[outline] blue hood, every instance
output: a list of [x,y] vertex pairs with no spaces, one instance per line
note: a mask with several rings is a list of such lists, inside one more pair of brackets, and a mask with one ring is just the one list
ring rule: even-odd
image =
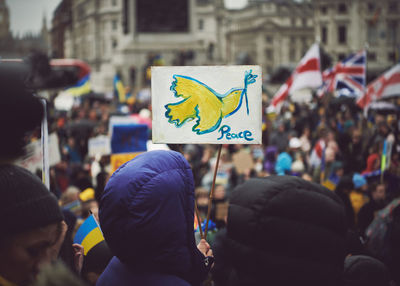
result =
[[193,225],[194,219],[194,183],[191,169],[185,158],[179,153],[172,151],[152,151],[141,154],[123,165],[112,175],[105,188],[104,193],[101,199],[99,212],[100,224],[107,243],[114,254],[125,264],[131,265],[135,269],[152,270],[175,274],[184,277],[192,270],[201,254],[195,245]]
[[275,170],[278,175],[285,175],[286,173],[287,172],[291,170],[292,160],[292,159],[288,153],[284,152],[283,152],[278,155],[275,167]]

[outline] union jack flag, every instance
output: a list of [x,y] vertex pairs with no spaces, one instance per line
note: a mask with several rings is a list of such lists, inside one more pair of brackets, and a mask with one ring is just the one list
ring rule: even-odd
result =
[[343,61],[339,62],[332,68],[325,70],[322,74],[323,81],[323,85],[319,89],[317,94],[320,96],[327,92],[335,92],[337,96],[349,96],[358,98],[364,94],[365,87],[366,81],[366,50],[361,51],[351,55]]

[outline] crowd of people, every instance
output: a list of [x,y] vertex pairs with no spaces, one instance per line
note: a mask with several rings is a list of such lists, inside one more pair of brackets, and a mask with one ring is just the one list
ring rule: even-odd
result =
[[[5,137],[0,149],[0,215],[0,285],[27,285],[35,281],[36,285],[338,285],[400,285],[399,267],[400,263],[400,139],[398,114],[366,113],[349,100],[342,101],[326,95],[323,99],[316,97],[309,103],[286,102],[279,110],[270,110],[268,97],[263,93],[263,145],[222,145],[213,198],[210,193],[219,145],[169,145],[168,149],[144,152],[121,166],[113,174],[110,165],[110,155],[89,156],[88,140],[99,135],[109,136],[110,118],[114,115],[151,114],[150,98],[133,101],[123,106],[116,100],[83,95],[69,111],[55,110],[54,99],[48,100],[49,133],[57,133],[61,160],[50,168],[50,193],[35,175],[12,163],[21,153],[23,142],[40,139],[40,126],[43,110],[31,93],[15,85],[6,90],[18,100],[11,100],[2,95],[1,128]],[[106,241],[95,252],[85,253],[81,246],[72,242],[78,228],[92,213],[98,221]],[[204,231],[210,198],[212,205],[207,241],[198,234],[201,227]],[[195,202],[199,216],[195,220]]]

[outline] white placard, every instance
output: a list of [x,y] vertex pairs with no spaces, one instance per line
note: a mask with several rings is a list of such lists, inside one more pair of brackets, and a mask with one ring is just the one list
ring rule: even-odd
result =
[[102,155],[107,155],[111,154],[110,140],[109,136],[101,135],[94,138],[90,138],[88,141],[88,152],[90,157],[94,157],[97,155],[104,156]]
[[61,156],[59,146],[59,142],[58,137],[56,133],[53,133],[49,135],[49,165],[52,166],[53,166],[61,162]]
[[152,138],[154,143],[200,143],[223,144],[261,144],[261,92],[261,83],[262,75],[260,66],[183,66],[181,67],[152,67],[152,101],[153,119]]
[[126,125],[137,124],[137,122],[133,117],[129,116],[111,116],[109,122],[109,138],[112,138],[113,126],[118,125]]
[[[25,148],[25,155],[21,158],[20,158],[14,163],[29,170],[34,173],[38,170],[42,170],[43,162],[43,158],[41,144],[41,140],[37,140],[28,144]],[[51,133],[48,138],[49,144],[49,156],[48,160],[49,162],[49,166],[53,166],[61,161],[61,157],[59,149],[58,141],[58,137],[56,133]]]

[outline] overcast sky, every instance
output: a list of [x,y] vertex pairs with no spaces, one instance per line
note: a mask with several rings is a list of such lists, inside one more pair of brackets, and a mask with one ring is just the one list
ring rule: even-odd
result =
[[32,32],[36,33],[39,32],[42,26],[42,20],[44,15],[46,15],[48,27],[50,27],[50,23],[52,16],[53,11],[62,0],[5,0],[8,6],[10,11],[10,27],[13,34],[20,33],[18,34],[22,35],[28,32]]
[[[13,34],[23,35],[28,32],[32,32],[35,33],[39,32],[42,26],[42,19],[45,14],[47,19],[48,28],[50,28],[51,19],[54,11],[57,6],[62,0],[5,0],[10,10],[10,27]],[[237,9],[241,8],[245,6],[248,0],[224,0],[227,7],[233,9]]]

